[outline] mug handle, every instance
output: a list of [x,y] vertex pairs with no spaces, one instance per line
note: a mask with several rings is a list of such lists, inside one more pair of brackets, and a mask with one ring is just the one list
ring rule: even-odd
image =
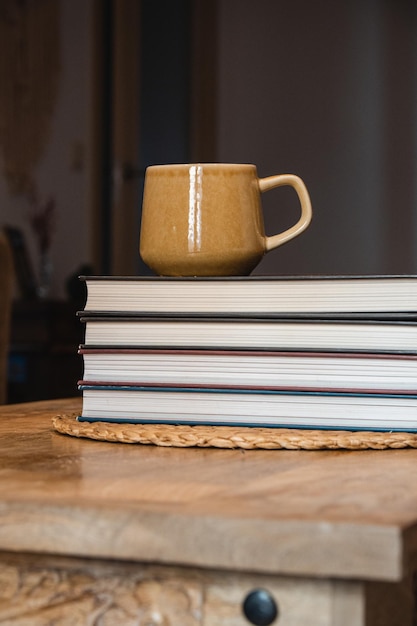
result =
[[306,187],[303,181],[298,176],[290,174],[283,174],[281,175],[275,175],[264,178],[258,180],[260,192],[264,192],[277,187],[287,185],[292,186],[295,190],[301,203],[301,216],[298,222],[290,228],[279,234],[265,238],[265,243],[266,251],[270,251],[300,234],[305,230],[310,223],[312,218],[312,210],[310,198]]

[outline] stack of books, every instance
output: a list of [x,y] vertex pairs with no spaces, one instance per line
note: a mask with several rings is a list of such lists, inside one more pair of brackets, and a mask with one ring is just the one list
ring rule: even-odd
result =
[[88,287],[85,309],[78,314],[85,325],[85,342],[79,347],[84,363],[83,380],[78,382],[84,400],[80,421],[257,426],[268,427],[398,430],[417,431],[417,276],[313,276],[307,277],[189,278],[137,277],[82,277]]

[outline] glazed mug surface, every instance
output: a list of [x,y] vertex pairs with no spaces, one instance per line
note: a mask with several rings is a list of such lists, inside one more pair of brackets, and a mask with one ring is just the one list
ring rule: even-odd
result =
[[[157,274],[167,276],[206,276],[249,275],[267,252],[283,244],[303,232],[311,222],[312,210],[309,195],[305,185],[299,177],[291,174],[281,174],[259,179],[255,164],[197,163],[186,164],[155,165],[146,168],[142,210],[140,242],[140,254],[144,262]],[[294,188],[300,201],[301,215],[297,223],[287,230],[273,236],[265,235],[260,193],[286,184]]]

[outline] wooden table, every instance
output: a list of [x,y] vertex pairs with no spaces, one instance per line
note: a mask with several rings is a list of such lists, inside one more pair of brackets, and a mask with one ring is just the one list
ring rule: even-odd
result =
[[252,590],[265,589],[278,609],[278,626],[402,626],[416,624],[414,577],[417,536],[417,450],[343,452],[253,451],[210,449],[179,449],[100,442],[61,435],[52,430],[51,419],[56,414],[77,411],[80,400],[74,399],[5,406],[0,409],[0,625],[29,625],[172,626],[234,626],[269,622],[256,617],[256,593],[254,623],[246,618],[241,607]]

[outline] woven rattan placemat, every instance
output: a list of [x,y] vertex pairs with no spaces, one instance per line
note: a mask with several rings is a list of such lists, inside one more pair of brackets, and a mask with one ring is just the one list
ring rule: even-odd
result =
[[135,444],[147,444],[170,447],[204,447],[227,448],[260,449],[317,450],[348,450],[417,448],[417,433],[393,432],[308,430],[300,429],[244,427],[171,425],[159,424],[143,424],[96,422],[94,423],[78,422],[75,414],[63,414],[53,418],[54,429],[63,434],[102,441]]

